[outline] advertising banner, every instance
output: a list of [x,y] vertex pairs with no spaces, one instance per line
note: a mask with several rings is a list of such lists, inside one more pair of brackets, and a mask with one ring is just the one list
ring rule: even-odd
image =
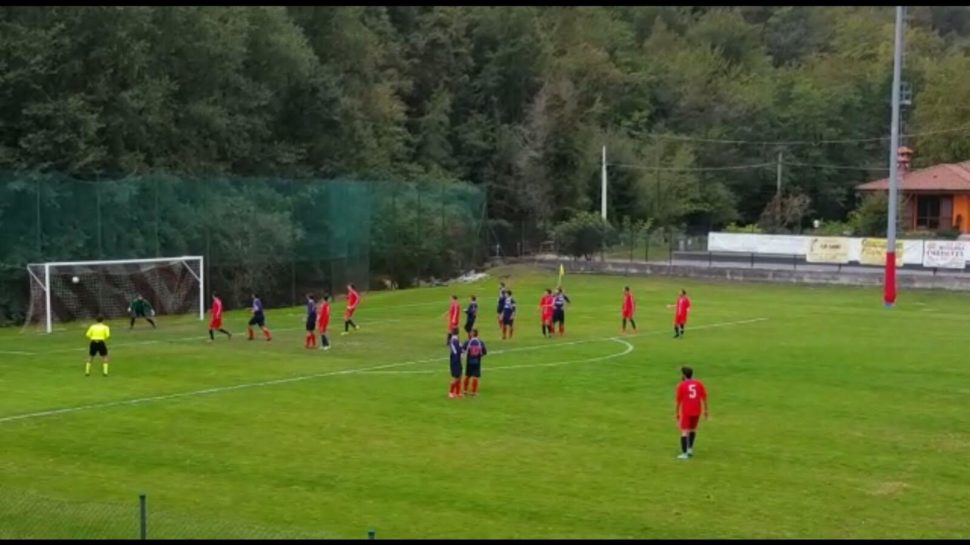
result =
[[924,244],[924,251],[923,266],[928,267],[956,269],[964,269],[966,264],[965,245],[964,241],[939,241],[927,240]]
[[[886,262],[886,257],[887,239],[865,238],[862,241],[859,259],[859,263],[869,265],[884,266]],[[896,240],[896,266],[901,267],[904,262],[904,245],[902,241]]]
[[810,263],[832,263],[845,264],[849,262],[849,247],[850,239],[842,237],[814,237],[809,241],[809,245],[805,260]]

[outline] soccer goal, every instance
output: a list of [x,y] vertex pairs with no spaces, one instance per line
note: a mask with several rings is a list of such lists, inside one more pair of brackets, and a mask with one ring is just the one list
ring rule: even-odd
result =
[[100,314],[106,318],[115,318],[127,315],[128,304],[138,293],[149,301],[158,314],[185,314],[198,312],[199,320],[204,318],[204,260],[200,255],[163,258],[104,261],[57,262],[29,264],[27,268],[30,285],[30,303],[24,327],[42,326],[47,333],[51,333],[55,322],[66,322],[81,319],[90,319]]

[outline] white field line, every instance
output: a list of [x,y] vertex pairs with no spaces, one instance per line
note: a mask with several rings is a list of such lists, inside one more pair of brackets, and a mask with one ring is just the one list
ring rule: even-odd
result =
[[[624,350],[610,355],[576,360],[563,361],[547,363],[514,365],[504,366],[488,366],[489,372],[499,370],[530,368],[563,366],[564,365],[583,363],[589,363],[617,358],[624,356],[630,353],[634,350],[634,346],[628,342],[619,338],[614,337],[605,340],[613,341],[625,346]],[[362,371],[361,374],[392,374],[396,375],[413,374],[423,374],[440,373],[441,371],[437,369],[432,369],[428,370],[394,371],[383,371],[379,370],[371,371]],[[551,345],[550,348],[558,346],[563,345]]]
[[[325,377],[363,373],[371,371],[443,361],[447,356],[400,362],[360,368],[351,368],[342,370],[229,386],[208,388],[194,391],[85,405],[0,417],[0,424],[8,422],[111,407],[142,404],[157,401],[206,395],[245,389],[300,382]],[[494,352],[496,354],[540,349],[561,346],[581,344],[613,339],[615,337],[600,337],[550,345],[540,345],[507,349]],[[745,320],[718,323],[696,326],[692,330],[731,326],[766,321],[765,317]],[[650,333],[640,333],[645,336]]]
[[36,355],[36,354],[32,352],[16,351],[0,350],[0,354],[13,355],[18,355],[29,356]]
[[[199,341],[208,339],[207,335],[197,335],[197,336],[137,341],[122,343],[110,343],[109,348],[133,346],[141,346],[145,345],[173,343],[189,341]],[[42,353],[24,352],[6,352],[0,351],[0,353],[40,356],[57,353],[82,352],[86,351],[87,347],[74,347],[61,349],[49,350]],[[305,327],[289,327],[287,328],[272,328],[271,332],[305,331]],[[403,320],[391,319],[366,322],[365,325],[374,325],[401,321]],[[234,333],[233,337],[240,336],[244,336],[244,333]]]

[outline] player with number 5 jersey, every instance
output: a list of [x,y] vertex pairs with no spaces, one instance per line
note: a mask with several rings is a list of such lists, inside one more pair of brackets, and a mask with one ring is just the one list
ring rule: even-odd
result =
[[675,417],[679,424],[681,435],[681,454],[678,458],[687,459],[693,455],[693,448],[700,416],[703,412],[704,417],[708,419],[708,405],[706,388],[701,381],[693,379],[693,369],[684,365],[681,370],[682,374],[682,379],[676,390],[676,398]]

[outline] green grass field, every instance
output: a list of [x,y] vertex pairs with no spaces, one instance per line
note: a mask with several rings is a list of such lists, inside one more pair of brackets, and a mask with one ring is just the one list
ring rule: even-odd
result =
[[[148,494],[150,538],[233,537],[365,537],[372,527],[380,538],[970,537],[970,414],[970,352],[963,341],[970,322],[970,297],[958,293],[902,292],[896,309],[882,309],[879,289],[705,283],[667,279],[567,275],[565,284],[572,299],[565,338],[541,339],[535,305],[555,274],[506,268],[520,308],[516,339],[501,342],[493,315],[497,278],[475,284],[366,295],[357,317],[362,330],[345,338],[335,335],[333,351],[304,350],[302,309],[269,310],[273,342],[244,340],[245,312],[228,312],[226,323],[237,337],[208,344],[204,324],[188,318],[161,318],[159,330],[113,322],[111,377],[83,377],[84,324],[67,324],[52,336],[0,331],[0,537],[138,537],[138,493]],[[481,296],[483,337],[492,353],[485,361],[479,398],[449,400],[443,316],[451,293]],[[710,392],[711,419],[701,424],[694,459],[680,462],[673,398],[681,364],[692,364]],[[694,304],[685,340],[673,340],[668,309],[680,287],[688,288]],[[637,296],[640,335],[618,337],[621,289],[628,282]]]

